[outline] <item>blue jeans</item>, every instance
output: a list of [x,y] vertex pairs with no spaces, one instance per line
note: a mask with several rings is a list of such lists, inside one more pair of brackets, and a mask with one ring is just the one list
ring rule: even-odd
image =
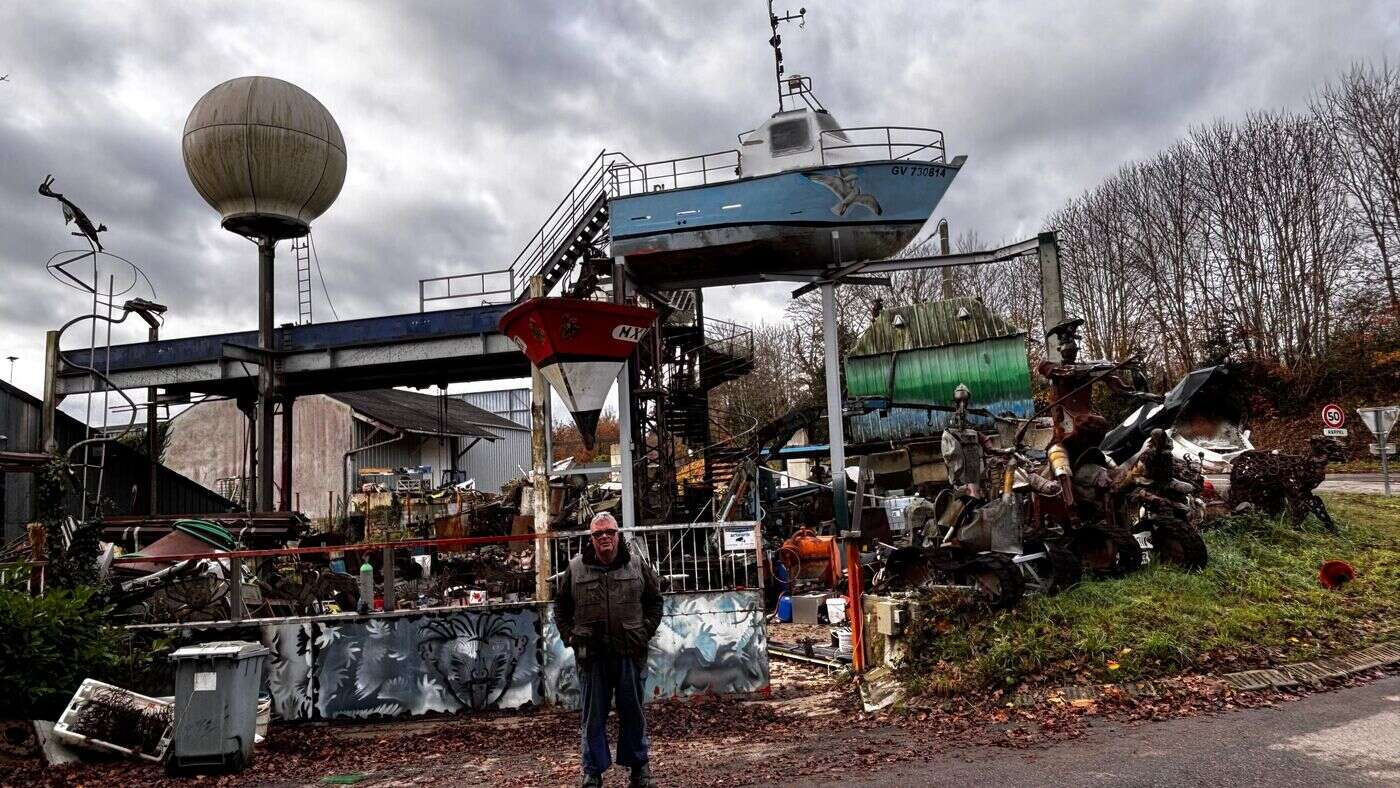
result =
[[578,671],[581,687],[582,717],[581,751],[583,771],[592,775],[602,775],[613,763],[607,739],[606,720],[615,696],[619,722],[619,735],[616,764],[626,767],[636,767],[648,763],[649,740],[646,733],[643,707],[646,667],[640,667],[629,657],[605,654],[592,657],[579,664]]

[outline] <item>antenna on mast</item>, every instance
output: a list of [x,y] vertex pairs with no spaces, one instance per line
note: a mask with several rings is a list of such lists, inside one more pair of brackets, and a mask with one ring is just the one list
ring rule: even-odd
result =
[[781,37],[778,31],[778,24],[799,19],[799,29],[805,28],[805,7],[800,8],[798,14],[794,15],[785,9],[784,15],[780,17],[776,15],[773,9],[773,0],[768,0],[768,9],[772,34],[769,42],[774,51],[775,61],[775,79],[777,84],[779,107],[778,111],[782,112],[784,108],[783,99],[783,77],[785,70],[783,64],[783,57],[781,49]]

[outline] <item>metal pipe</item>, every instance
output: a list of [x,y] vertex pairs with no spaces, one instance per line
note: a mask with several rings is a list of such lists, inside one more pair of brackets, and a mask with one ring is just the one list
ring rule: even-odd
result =
[[236,623],[243,619],[242,564],[242,557],[232,554],[228,559],[228,576],[226,580],[226,586],[230,611],[229,621]]
[[[941,287],[943,299],[951,299],[954,294],[954,267],[949,266],[941,269]],[[938,223],[938,231],[940,255],[945,257],[950,254],[949,231],[949,226],[945,218]]]
[[[1059,256],[1058,236],[1055,231],[1040,233],[1037,238],[1037,249],[1042,299],[1042,313],[1043,329],[1047,330],[1065,320],[1065,304],[1063,292]],[[1062,360],[1058,344],[1058,337],[1046,336],[1045,341],[1045,359],[1057,363]]]
[[387,545],[382,549],[383,601],[383,612],[392,612],[396,607],[396,577],[393,548]]
[[274,442],[274,368],[271,352],[276,348],[273,328],[274,312],[274,273],[275,239],[265,237],[258,240],[259,260],[258,278],[259,282],[259,349],[264,352],[259,370],[259,391],[256,409],[257,415],[258,448],[256,481],[257,501],[260,506],[269,507],[273,505],[274,484],[272,475]]
[[[617,378],[618,404],[618,439],[620,446],[620,468],[622,492],[621,508],[623,529],[636,527],[635,472],[633,454],[633,400],[631,390],[631,373],[636,364],[636,350],[623,365]],[[612,272],[614,302],[620,304],[626,303],[627,279],[625,257],[614,257]]]
[[292,511],[293,461],[293,430],[294,426],[293,413],[294,396],[284,396],[282,403],[281,442],[280,456],[281,462],[280,474],[281,488],[279,506],[279,511]]
[[45,372],[43,402],[43,409],[41,417],[41,436],[43,449],[46,453],[53,454],[57,453],[58,445],[55,432],[56,410],[61,399],[57,393],[57,378],[59,362],[59,354],[58,350],[59,332],[53,330],[45,332]]
[[[157,493],[158,469],[157,410],[156,402],[157,394],[156,387],[147,387],[147,439],[149,460],[148,499],[148,514],[153,516],[158,514]],[[159,329],[157,325],[151,325],[148,329],[148,340],[153,343],[159,340]]]
[[840,389],[840,366],[837,342],[837,325],[835,311],[835,286],[829,283],[821,286],[824,330],[824,359],[826,400],[835,523],[835,530],[838,534],[847,527],[847,512],[844,435]]

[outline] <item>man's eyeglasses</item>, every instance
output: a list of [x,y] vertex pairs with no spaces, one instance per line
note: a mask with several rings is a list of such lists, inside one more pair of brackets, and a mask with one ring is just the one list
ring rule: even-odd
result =
[[618,533],[618,529],[605,529],[591,532],[591,537],[595,538],[602,537],[615,538]]

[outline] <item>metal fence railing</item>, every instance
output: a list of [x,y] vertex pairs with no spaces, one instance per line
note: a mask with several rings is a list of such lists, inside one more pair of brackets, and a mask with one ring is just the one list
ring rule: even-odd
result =
[[[637,527],[622,530],[631,550],[641,550],[661,578],[663,592],[672,593],[762,589],[763,583],[761,523],[754,521],[681,524]],[[581,549],[589,537],[586,531],[554,533],[551,545],[552,566],[560,572]]]

